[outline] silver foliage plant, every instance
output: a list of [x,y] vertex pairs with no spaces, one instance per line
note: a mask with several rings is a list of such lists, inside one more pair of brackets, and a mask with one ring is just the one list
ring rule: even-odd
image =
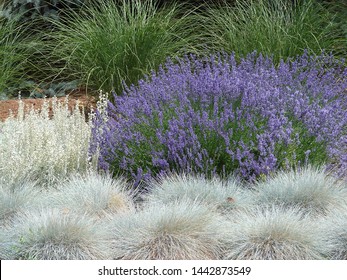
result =
[[286,172],[282,171],[276,173],[265,180],[257,183],[254,188],[255,189],[254,198],[257,204],[266,205],[276,205],[287,207],[285,208],[297,207],[304,211],[306,215],[314,216],[325,215],[331,210],[346,204],[347,196],[347,189],[343,182],[338,180],[328,173],[321,167],[306,166],[301,168],[294,169]]
[[105,174],[99,174],[95,172],[90,172],[84,175],[76,174],[71,177],[67,182],[58,186],[58,191],[52,198],[53,205],[58,208],[83,214],[85,213],[97,219],[104,217],[135,210],[135,206],[133,200],[133,194],[126,189],[127,185],[125,181],[121,178],[112,179],[111,175]]
[[231,177],[228,180],[224,181],[216,177],[209,179],[205,178],[203,175],[181,174],[170,174],[172,175],[164,176],[157,180],[153,179],[149,185],[150,191],[146,198],[147,203],[151,204],[156,203],[160,203],[164,204],[174,202],[172,201],[190,200],[195,203],[199,203],[210,209],[222,213],[230,211],[234,209],[241,209],[249,207],[252,205],[252,199],[249,192],[235,178]]
[[288,208],[269,206],[271,207],[258,207],[248,211],[241,212],[236,215],[230,215],[232,223],[228,230],[229,236],[225,240],[226,244],[225,259],[236,260],[295,260],[318,259],[323,259],[324,255],[322,254],[325,244],[323,240],[318,233],[316,224],[311,220],[307,218],[303,218],[300,208],[296,208],[286,209]]
[[0,124],[0,182],[10,186],[23,181],[37,181],[37,184],[43,188],[48,187],[53,187],[65,180],[73,173],[84,173],[91,169],[95,170],[92,161],[88,153],[89,141],[91,133],[91,124],[85,121],[84,113],[76,106],[72,113],[69,111],[67,106],[68,98],[62,104],[54,98],[52,102],[52,112],[53,116],[50,116],[49,102],[45,101],[41,111],[36,111],[32,108],[28,113],[24,114],[24,104],[20,99],[18,113],[16,117],[12,116]]
[[107,240],[108,240],[107,230],[101,224],[96,222],[86,215],[78,215],[74,213],[65,213],[57,209],[44,209],[28,212],[18,217],[12,228],[7,231],[7,243],[5,239],[5,247],[9,253],[8,257],[11,259],[26,259],[49,260],[87,260],[108,259],[110,251]]
[[155,204],[135,214],[131,214],[117,217],[110,223],[110,228],[112,236],[112,253],[114,259],[137,260],[187,260],[210,259],[219,259],[223,251],[223,241],[225,221],[222,216],[197,203],[193,203],[188,200],[183,200],[179,202],[174,202],[165,205],[161,204]]

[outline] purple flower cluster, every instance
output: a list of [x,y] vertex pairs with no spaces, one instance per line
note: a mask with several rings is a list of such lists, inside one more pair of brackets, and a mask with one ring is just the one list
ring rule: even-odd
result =
[[139,82],[138,86],[132,86],[125,91],[122,96],[114,96],[114,103],[109,102],[107,110],[108,120],[103,122],[101,114],[95,119],[90,152],[95,152],[98,146],[100,153],[99,163],[101,168],[114,172],[129,175],[137,182],[169,171],[227,175],[231,173],[249,181],[262,174],[267,174],[279,168],[306,163],[316,164],[333,163],[346,167],[347,129],[347,94],[342,94],[347,88],[347,70],[340,61],[336,61],[332,56],[322,55],[318,57],[311,57],[306,54],[290,61],[282,61],[276,67],[271,58],[253,53],[237,62],[234,55],[220,54],[201,59],[190,56],[174,62],[170,60],[156,73]]

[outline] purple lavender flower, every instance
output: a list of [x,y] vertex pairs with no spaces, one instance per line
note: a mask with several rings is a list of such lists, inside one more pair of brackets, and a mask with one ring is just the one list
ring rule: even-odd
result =
[[122,96],[114,96],[114,104],[108,103],[108,122],[102,122],[98,113],[94,125],[91,149],[92,154],[99,146],[100,152],[99,164],[101,168],[131,176],[137,182],[170,171],[225,175],[234,174],[246,180],[252,180],[263,174],[265,175],[278,169],[300,164],[308,164],[319,165],[327,163],[347,167],[346,153],[347,103],[347,95],[342,93],[347,87],[347,70],[340,61],[336,61],[332,56],[322,55],[318,57],[311,57],[306,54],[275,66],[271,58],[253,53],[237,62],[234,55],[219,54],[199,59],[192,56],[187,56],[174,62],[170,60],[151,76],[139,81],[139,85],[128,88],[124,91]]

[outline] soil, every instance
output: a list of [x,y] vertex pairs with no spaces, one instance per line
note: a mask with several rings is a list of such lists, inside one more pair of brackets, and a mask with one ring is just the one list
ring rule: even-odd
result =
[[[84,108],[86,116],[87,118],[89,111],[90,113],[91,108],[96,108],[97,97],[86,92],[85,89],[78,89],[67,93],[68,99],[68,106],[70,110],[74,109],[78,99],[80,109]],[[12,99],[8,100],[0,100],[0,121],[3,121],[10,116],[10,111],[15,117],[18,112],[18,107],[19,103],[17,99]],[[22,100],[24,104],[24,108],[25,112],[29,112],[32,107],[36,110],[40,110],[45,100],[49,101],[53,98],[47,98],[43,99],[41,98],[33,99],[27,98]],[[64,102],[66,97],[59,97],[56,99],[60,102]],[[52,117],[52,108],[50,108],[50,114]]]

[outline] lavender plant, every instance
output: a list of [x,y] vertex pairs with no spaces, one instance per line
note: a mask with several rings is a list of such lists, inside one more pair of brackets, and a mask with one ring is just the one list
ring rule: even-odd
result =
[[99,168],[130,176],[136,183],[167,172],[178,172],[226,175],[233,174],[247,180],[253,180],[262,175],[266,175],[280,168],[287,168],[303,164],[321,165],[327,163],[341,170],[346,170],[347,158],[343,156],[346,147],[347,139],[345,134],[347,126],[346,95],[342,94],[347,87],[347,71],[342,62],[331,56],[323,54],[317,57],[306,54],[275,66],[271,58],[253,53],[237,62],[234,55],[220,54],[198,59],[193,56],[177,59],[176,63],[170,60],[155,73],[143,80],[139,80],[139,85],[127,88],[123,95],[114,97],[114,103],[109,102],[106,112],[96,112],[90,149],[91,153],[100,152]]

